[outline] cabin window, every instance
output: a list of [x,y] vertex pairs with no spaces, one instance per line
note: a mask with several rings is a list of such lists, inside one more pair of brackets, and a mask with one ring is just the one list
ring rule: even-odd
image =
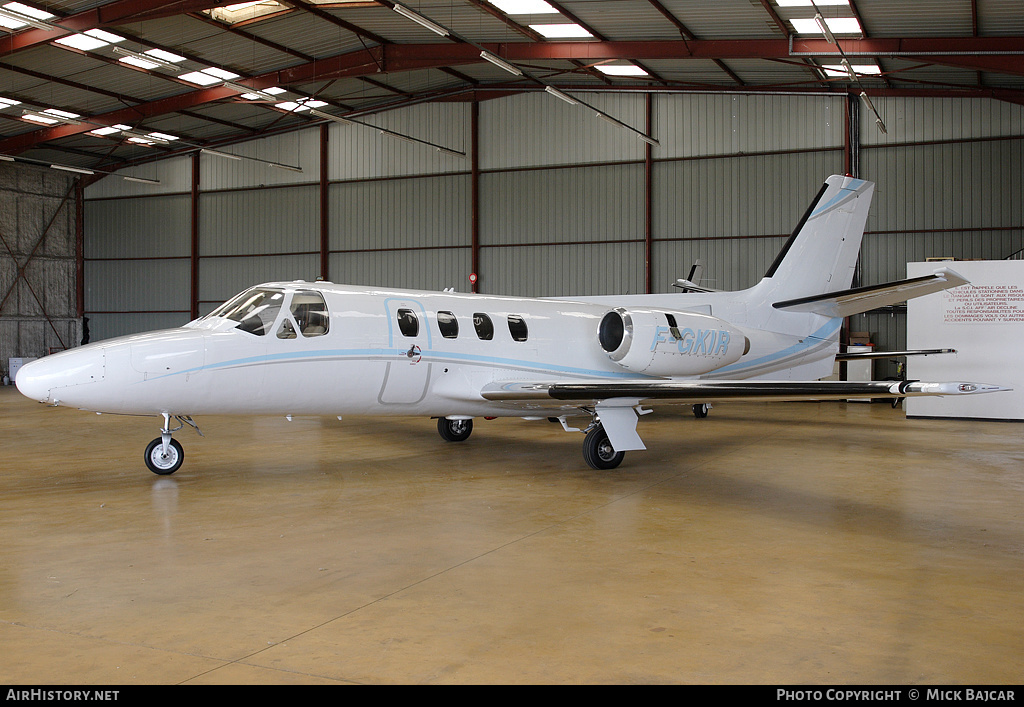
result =
[[528,328],[524,319],[518,315],[509,315],[507,319],[510,333],[514,341],[523,342],[527,340],[528,336]]
[[397,313],[397,319],[400,331],[405,337],[417,337],[419,328],[419,320],[415,313],[409,309],[399,309]]
[[241,294],[223,305],[208,316],[213,317],[221,317],[238,322],[237,329],[258,336],[264,336],[279,314],[284,298],[284,294],[282,290],[254,289]]
[[437,321],[439,330],[444,338],[454,339],[458,337],[459,329],[458,322],[455,316],[452,312],[444,311],[437,312]]
[[305,337],[322,336],[329,331],[329,317],[325,300],[320,292],[303,290],[293,293],[290,310],[299,331]]
[[478,337],[482,340],[489,340],[493,339],[494,331],[493,324],[489,316],[483,313],[474,313],[473,318],[474,326]]

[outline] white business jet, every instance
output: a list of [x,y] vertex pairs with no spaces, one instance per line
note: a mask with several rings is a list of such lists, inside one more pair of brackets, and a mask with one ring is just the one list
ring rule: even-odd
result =
[[209,314],[180,328],[106,340],[42,358],[20,368],[16,383],[24,395],[43,402],[105,413],[163,416],[161,434],[145,449],[145,463],[156,474],[171,474],[179,468],[185,455],[172,434],[203,414],[416,415],[436,417],[441,438],[454,442],[467,440],[475,417],[521,417],[559,421],[567,431],[585,431],[584,458],[595,469],[617,468],[626,451],[646,448],[637,432],[638,417],[652,404],[689,404],[700,417],[711,403],[724,400],[782,400],[970,394],[1002,390],[997,386],[959,382],[819,382],[833,372],[842,317],[967,283],[947,268],[927,276],[873,287],[850,288],[874,185],[854,178],[829,177],[763,280],[737,293],[691,288],[686,293],[542,299],[439,292],[370,289],[326,283],[286,282],[263,284],[243,292]]

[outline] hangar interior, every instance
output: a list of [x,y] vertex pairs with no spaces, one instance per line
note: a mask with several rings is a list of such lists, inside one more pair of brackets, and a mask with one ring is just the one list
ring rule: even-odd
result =
[[[1018,0],[932,0],[927,8],[872,0],[807,1],[576,0],[515,6],[484,0],[362,1],[274,0],[223,7],[203,0],[0,2],[0,365],[115,336],[184,324],[254,283],[299,279],[390,287],[547,297],[666,292],[700,260],[703,284],[726,291],[750,286],[764,274],[827,175],[849,174],[877,183],[855,285],[906,278],[907,263],[930,259],[1020,259],[1024,244],[1024,13]],[[1019,682],[1022,541],[1019,427],[1009,423],[910,420],[890,406],[832,403],[722,406],[702,422],[672,413],[651,422],[652,452],[610,475],[579,470],[575,439],[534,422],[493,423],[465,449],[439,445],[428,421],[212,420],[187,474],[149,479],[129,438],[149,439],[156,423],[42,409],[3,387],[5,538],[9,538],[0,612],[5,680],[17,682]],[[845,332],[868,332],[881,350],[906,349],[906,308],[893,307],[850,317]],[[894,363],[882,359],[874,375],[894,375]]]

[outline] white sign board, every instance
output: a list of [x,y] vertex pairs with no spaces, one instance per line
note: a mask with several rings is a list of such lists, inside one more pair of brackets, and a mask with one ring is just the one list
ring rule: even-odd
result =
[[908,416],[1024,420],[1024,369],[1021,365],[1021,352],[1024,348],[1024,261],[958,261],[946,263],[908,263],[908,277],[925,276],[945,265],[968,280],[971,284],[908,301],[907,342],[909,349],[954,348],[957,354],[909,356],[907,362],[907,379],[930,381],[970,381],[1012,387],[1013,391],[981,395],[905,399],[904,404]]

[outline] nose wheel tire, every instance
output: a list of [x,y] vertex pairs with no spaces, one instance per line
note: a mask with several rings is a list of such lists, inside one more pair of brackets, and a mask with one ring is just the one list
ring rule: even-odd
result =
[[587,433],[583,447],[583,456],[588,465],[597,470],[607,470],[616,468],[620,465],[624,457],[625,452],[616,452],[612,446],[602,426],[598,425]]
[[438,423],[438,431],[440,435],[445,441],[454,442],[459,442],[467,440],[472,433],[473,425],[473,419],[455,419],[439,418]]
[[154,473],[160,475],[170,475],[179,469],[183,462],[184,457],[183,448],[177,440],[171,439],[164,454],[162,438],[156,438],[147,446],[144,457],[147,468]]

